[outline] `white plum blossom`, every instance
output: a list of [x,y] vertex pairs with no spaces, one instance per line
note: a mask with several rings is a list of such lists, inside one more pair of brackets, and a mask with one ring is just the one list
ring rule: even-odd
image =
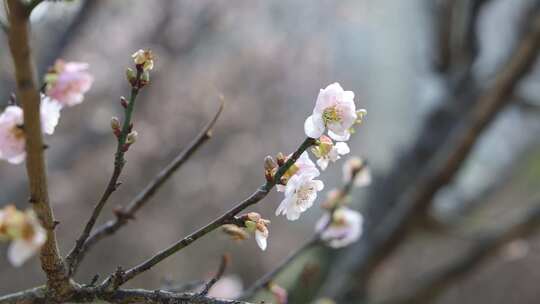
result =
[[350,149],[346,142],[338,142],[334,144],[330,138],[324,135],[319,138],[320,144],[312,150],[315,156],[318,158],[317,163],[322,170],[326,170],[330,161],[335,162],[341,158],[341,155],[345,155],[350,153]]
[[316,231],[321,233],[321,239],[327,243],[330,247],[337,248],[341,248],[349,245],[355,242],[360,238],[362,231],[363,218],[360,213],[346,207],[341,207],[335,210],[331,220],[329,213],[324,214],[319,220],[316,225]]
[[269,235],[269,231],[268,226],[270,223],[270,221],[262,218],[260,214],[255,212],[250,212],[245,215],[245,221],[244,223],[248,231],[254,232],[257,245],[259,246],[261,250],[265,251],[267,247],[267,242]]
[[0,211],[0,240],[10,240],[11,243],[8,249],[8,259],[13,266],[18,267],[20,266],[31,257],[37,253],[46,240],[47,236],[45,229],[41,227],[39,222],[33,211],[31,210],[24,212],[17,210],[14,206],[10,205]]
[[[308,175],[315,177],[319,176],[320,172],[317,168],[315,164],[310,158],[308,152],[303,152],[295,163],[286,172],[283,177],[288,180],[295,175],[299,175],[303,174]],[[285,192],[286,185],[277,184],[276,188],[278,192]]]
[[0,159],[4,159],[13,164],[18,164],[24,161],[26,155],[25,148],[25,137],[23,129],[22,131],[23,119],[23,109],[17,106],[8,106],[0,115]]
[[50,72],[45,76],[46,88],[46,95],[57,101],[64,106],[73,106],[82,103],[84,98],[84,94],[91,88],[94,80],[92,75],[88,71],[89,66],[87,63],[77,62],[66,62],[59,59],[55,63]]
[[216,282],[210,289],[207,296],[218,298],[229,299],[234,299],[240,297],[243,291],[243,285],[241,281],[238,276],[232,275],[234,276],[227,276],[223,277]]
[[371,183],[372,179],[371,175],[371,171],[365,160],[358,157],[351,157],[344,163],[343,168],[343,182],[347,183],[351,181],[353,174],[355,175],[354,180],[354,186],[358,187],[362,187],[367,186]]
[[296,174],[289,179],[285,188],[285,197],[276,210],[276,217],[282,214],[286,216],[289,221],[297,220],[300,216],[300,214],[304,212],[312,206],[317,197],[317,192],[322,190],[324,187],[323,181],[313,179],[317,176],[308,173]]
[[[22,107],[12,105],[7,107],[0,115],[0,158],[14,164],[18,164],[24,161],[26,155],[25,146],[25,136],[23,128],[24,120]],[[55,128],[58,123],[62,106],[56,101],[42,95],[40,109],[41,123],[43,132],[50,135],[54,133]]]
[[31,234],[27,236],[23,236],[22,238],[13,240],[8,249],[8,259],[13,266],[19,267],[31,257],[37,253],[41,247],[45,243],[47,236],[46,231],[40,225],[36,217],[34,216],[30,216],[30,223],[33,230]]
[[60,116],[60,112],[63,106],[59,102],[44,95],[42,95],[40,110],[41,118],[42,129],[45,134],[53,135],[55,129],[58,124]]
[[317,98],[315,107],[311,116],[306,119],[304,126],[305,132],[308,137],[314,138],[318,138],[323,135],[326,129],[328,129],[328,135],[333,139],[339,141],[346,141],[350,138],[352,126],[357,122],[358,117],[354,100],[354,93],[351,91],[344,91],[338,82],[328,85],[325,89],[321,89]]

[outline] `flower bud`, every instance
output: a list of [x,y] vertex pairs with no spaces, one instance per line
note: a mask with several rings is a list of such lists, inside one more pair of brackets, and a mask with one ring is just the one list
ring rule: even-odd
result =
[[144,71],[142,75],[141,76],[140,83],[140,87],[142,87],[146,85],[150,82],[150,78],[149,73],[148,71]]
[[129,68],[127,68],[126,71],[126,76],[129,83],[133,86],[135,86],[137,81],[137,74],[133,69]]
[[276,160],[279,167],[280,165],[280,167],[284,165],[286,161],[286,159],[285,155],[281,152],[279,152],[276,156]]
[[356,111],[357,117],[357,119],[355,123],[358,124],[362,123],[364,118],[367,114],[367,110],[363,109],[361,109]]
[[137,131],[131,131],[127,136],[126,140],[126,144],[130,145],[134,143],[135,143],[136,139],[137,139],[138,135]]
[[251,221],[256,222],[260,220],[261,220],[261,215],[259,213],[255,212],[250,212],[246,214],[246,217]]
[[271,156],[266,156],[264,159],[264,166],[265,170],[269,170],[270,171],[276,168],[277,166],[276,162],[274,160]]
[[228,235],[234,240],[244,240],[248,238],[249,238],[249,234],[246,232],[241,228],[233,224],[227,224],[222,226],[222,231]]
[[247,231],[249,232],[253,232],[255,231],[257,227],[257,223],[253,221],[249,220],[246,220],[244,223]]
[[120,97],[120,102],[123,108],[127,108],[129,103],[128,103],[127,99],[123,96]]
[[114,130],[120,129],[120,123],[118,118],[116,117],[112,117],[110,122],[111,124],[111,128]]

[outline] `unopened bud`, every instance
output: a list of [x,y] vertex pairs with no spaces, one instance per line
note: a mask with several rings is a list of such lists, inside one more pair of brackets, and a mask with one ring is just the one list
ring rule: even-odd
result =
[[144,50],[140,49],[133,54],[132,57],[136,65],[143,69],[144,71],[148,71],[153,69],[153,61],[154,57],[152,51],[148,50]]
[[250,212],[246,214],[246,217],[250,220],[254,222],[256,222],[260,220],[261,219],[261,215],[259,213],[255,212]]
[[363,109],[359,109],[361,110],[356,111],[357,117],[356,123],[358,124],[362,123],[362,122],[364,118],[367,114],[367,110]]
[[270,171],[277,167],[277,165],[273,158],[270,156],[266,156],[264,159],[264,169]]
[[128,107],[128,103],[127,99],[123,96],[120,97],[120,102],[123,108],[127,108]]
[[110,122],[111,124],[111,128],[114,130],[120,129],[120,122],[118,118],[116,117],[112,117]]
[[127,136],[126,140],[126,144],[130,145],[134,143],[135,143],[136,139],[137,139],[138,135],[137,131],[131,131]]
[[126,71],[126,76],[129,83],[133,86],[136,84],[137,80],[137,74],[133,69],[129,68],[127,68]]
[[150,82],[150,78],[149,73],[148,71],[144,71],[142,75],[141,74],[140,86],[142,87],[146,85]]
[[234,240],[244,240],[248,238],[249,238],[249,234],[241,228],[233,224],[227,224],[222,226],[222,231],[228,235]]
[[283,166],[285,164],[286,160],[286,159],[283,153],[281,152],[280,152],[276,155],[276,159],[278,166]]

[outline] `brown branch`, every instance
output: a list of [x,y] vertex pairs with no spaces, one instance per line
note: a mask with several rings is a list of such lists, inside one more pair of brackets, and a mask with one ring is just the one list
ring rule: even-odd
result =
[[54,219],[53,213],[49,203],[44,155],[43,156],[44,145],[42,136],[40,110],[40,97],[29,42],[29,10],[21,1],[15,0],[7,0],[8,18],[10,25],[10,30],[8,36],[10,49],[14,64],[17,87],[17,95],[22,105],[24,112],[24,128],[26,139],[26,165],[30,191],[30,198],[33,208],[47,232],[47,240],[41,249],[40,255],[41,265],[47,277],[47,284],[54,296],[62,297],[70,291],[70,285],[62,258],[59,252],[56,239]]
[[257,189],[254,193],[244,200],[238,203],[236,206],[198,230],[194,232],[167,248],[163,250],[144,262],[124,272],[118,272],[109,276],[107,280],[103,283],[103,287],[114,289],[142,273],[150,269],[165,259],[188,246],[200,238],[225,224],[231,223],[235,221],[235,216],[248,207],[257,203],[266,197],[269,192],[276,184],[287,170],[292,166],[304,151],[314,144],[316,140],[312,138],[306,138],[304,141],[288,160],[277,170],[273,181],[268,181]]
[[198,295],[201,296],[206,296],[210,290],[215,284],[219,280],[220,280],[224,273],[228,264],[229,264],[229,256],[227,255],[223,255],[218,270],[214,276],[206,283],[203,289]]
[[493,83],[479,98],[473,109],[466,117],[428,166],[416,183],[414,183],[398,202],[396,206],[376,229],[372,237],[360,256],[356,256],[357,263],[354,272],[355,278],[346,280],[349,282],[345,288],[349,291],[341,294],[345,299],[354,299],[361,297],[362,289],[358,284],[370,276],[376,268],[404,239],[410,229],[424,213],[436,192],[451,180],[469,154],[475,143],[486,127],[507,104],[512,100],[511,96],[520,80],[524,78],[532,67],[537,59],[540,46],[540,14],[537,8],[531,18],[525,35],[506,64],[502,68],[497,75]]
[[75,245],[66,257],[66,262],[68,266],[68,273],[71,277],[74,272],[74,266],[80,255],[83,247],[91,232],[103,208],[112,194],[120,186],[119,179],[126,162],[125,155],[130,145],[127,141],[128,135],[132,130],[133,126],[132,121],[132,117],[135,105],[136,99],[142,87],[141,80],[143,73],[142,67],[138,66],[135,80],[132,85],[130,97],[127,105],[123,105],[124,109],[124,121],[120,132],[117,136],[117,147],[114,159],[114,169],[106,188],[99,201],[95,206],[93,211]]
[[260,290],[267,287],[275,278],[279,273],[286,268],[300,256],[307,251],[320,243],[320,234],[316,234],[299,248],[291,253],[275,268],[265,274],[251,285],[248,289],[245,290],[239,298],[242,300],[246,300],[250,299]]
[[503,231],[493,233],[489,236],[485,237],[480,241],[467,253],[454,262],[426,276],[420,282],[415,288],[403,296],[385,301],[386,304],[412,304],[431,303],[443,292],[457,281],[476,270],[480,264],[497,253],[499,249],[513,240],[520,238],[525,237],[538,229],[540,225],[540,207],[535,207]]
[[170,177],[212,136],[212,130],[222,112],[225,103],[220,98],[220,105],[217,112],[213,117],[187,147],[170,162],[166,167],[162,169],[146,187],[125,207],[117,212],[115,220],[111,220],[96,228],[94,232],[89,236],[82,247],[78,256],[72,260],[72,273],[75,273],[79,264],[89,250],[98,242],[102,239],[115,233],[122,227],[128,223],[130,219],[134,218],[137,211],[145,205],[157,192]]
[[44,302],[45,298],[46,290],[46,286],[41,286],[34,288],[30,289],[7,295],[3,296],[0,296],[0,304],[32,304],[38,302]]

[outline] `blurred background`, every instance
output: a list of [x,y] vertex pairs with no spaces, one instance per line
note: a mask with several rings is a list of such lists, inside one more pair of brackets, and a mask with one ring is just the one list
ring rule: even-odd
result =
[[[65,110],[55,135],[46,138],[51,202],[60,225],[57,230],[62,253],[68,253],[111,175],[115,142],[109,124],[111,116],[122,116],[118,98],[129,93],[124,70],[132,65],[131,54],[139,48],[151,48],[156,57],[151,84],[139,97],[134,120],[140,138],[129,151],[120,189],[114,193],[99,222],[113,218],[112,208],[126,204],[153,176],[186,146],[219,107],[218,94],[225,96],[226,106],[210,140],[185,164],[128,226],[101,242],[88,254],[77,276],[79,282],[89,282],[97,273],[103,278],[118,266],[131,267],[193,231],[253,192],[264,180],[262,164],[264,156],[293,152],[304,138],[303,121],[311,112],[319,89],[335,81],[355,93],[357,107],[368,109],[368,116],[350,142],[352,153],[368,158],[374,177],[373,186],[354,191],[351,204],[366,215],[366,238],[344,251],[319,248],[308,252],[277,280],[290,291],[290,303],[308,303],[325,296],[342,303],[393,301],[409,294],[438,270],[468,254],[481,236],[504,229],[519,215],[527,212],[540,197],[540,71],[531,59],[503,98],[511,101],[481,135],[473,150],[451,182],[440,189],[420,222],[368,275],[355,275],[362,250],[370,246],[369,235],[417,179],[469,111],[493,89],[500,74],[530,30],[531,20],[539,20],[538,0],[345,0],[244,1],[206,0],[193,1],[91,0],[64,3],[45,2],[33,14],[33,44],[38,70],[42,75],[56,58],[89,63],[95,82],[82,105]],[[295,223],[272,215],[282,198],[275,191],[253,209],[272,221],[268,250],[261,252],[253,240],[236,243],[217,231],[128,283],[130,287],[159,288],[167,282],[182,283],[206,278],[214,272],[223,253],[231,253],[232,262],[226,273],[237,275],[246,286],[271,269],[312,235],[314,226],[322,211],[314,207]],[[467,269],[463,274],[432,290],[435,295],[412,303],[538,303],[540,271],[540,237],[513,237]],[[4,244],[0,250],[0,295],[41,284],[44,279],[36,257],[17,270],[7,264]],[[28,195],[24,167],[1,162],[0,206],[12,203],[25,209]],[[0,42],[0,108],[5,106],[14,87],[12,64],[4,35]],[[341,184],[341,162],[322,173],[327,190]],[[273,303],[272,297],[262,292],[259,297]]]

